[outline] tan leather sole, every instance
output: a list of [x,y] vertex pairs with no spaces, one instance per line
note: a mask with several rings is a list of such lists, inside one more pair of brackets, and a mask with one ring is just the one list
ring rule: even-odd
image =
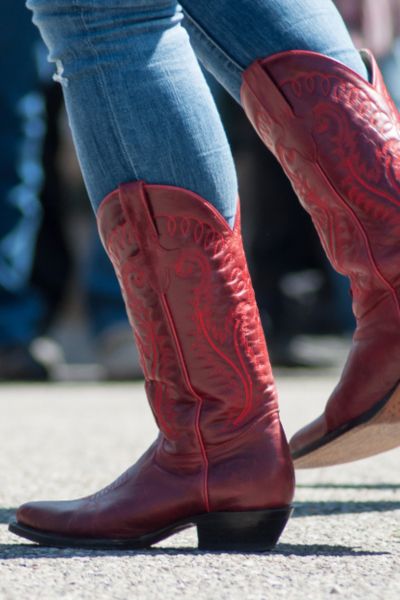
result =
[[301,451],[296,453],[294,457],[294,465],[296,469],[314,468],[337,465],[363,459],[392,449],[400,446],[400,384],[385,403],[373,416],[357,419],[357,424],[341,433],[341,430],[331,433],[312,444],[309,451]]

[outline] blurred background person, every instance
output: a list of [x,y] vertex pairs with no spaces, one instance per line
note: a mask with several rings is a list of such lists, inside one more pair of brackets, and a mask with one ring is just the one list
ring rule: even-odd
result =
[[[49,365],[61,360],[61,354],[54,354],[54,346],[48,345],[35,346],[34,342],[51,328],[65,300],[74,265],[85,262],[85,266],[80,268],[81,277],[76,277],[83,287],[90,335],[97,352],[94,358],[100,362],[102,376],[112,379],[123,379],[137,376],[139,370],[138,359],[115,275],[95,232],[93,216],[87,211],[89,222],[80,235],[91,238],[85,246],[71,229],[77,221],[66,217],[74,203],[70,196],[82,189],[79,176],[71,187],[62,178],[58,163],[66,137],[60,134],[59,123],[63,105],[61,91],[50,80],[41,41],[22,0],[3,0],[0,7],[0,129],[0,335],[0,380],[44,380],[50,378]],[[73,163],[73,155],[70,143],[67,160]],[[86,261],[81,260],[85,249],[90,253]],[[82,255],[77,257],[76,247]]]
[[39,197],[42,180],[40,157],[44,128],[43,116],[44,108],[42,96],[38,91],[39,82],[34,57],[34,51],[37,35],[30,22],[30,18],[22,1],[3,0],[0,6],[0,67],[1,71],[0,84],[0,256],[0,378],[5,379],[43,379],[47,377],[46,369],[31,354],[29,346],[40,326],[45,310],[41,296],[31,285],[29,280],[31,271],[33,250],[40,222],[41,212]]

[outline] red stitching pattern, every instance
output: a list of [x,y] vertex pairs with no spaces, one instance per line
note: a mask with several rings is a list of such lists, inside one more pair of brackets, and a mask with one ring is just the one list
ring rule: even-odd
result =
[[[210,429],[213,437],[221,429],[228,438],[241,425],[266,414],[266,403],[272,404],[267,414],[274,414],[277,409],[276,396],[263,334],[242,246],[239,218],[233,232],[211,207],[204,219],[196,214],[198,207],[205,207],[203,201],[195,200],[192,215],[190,205],[185,214],[171,214],[160,211],[152,204],[151,185],[146,198],[147,188],[138,183],[131,191],[123,189],[115,201],[123,203],[123,214],[115,210],[114,223],[105,234],[105,243],[125,292],[125,299],[139,349],[147,383],[146,387],[155,418],[165,438],[172,443],[171,452],[193,453],[193,438],[188,446],[188,422],[192,424],[203,468],[202,488],[206,510],[210,509],[208,489],[208,445],[214,443],[204,425],[214,418],[215,424]],[[172,194],[182,194],[183,190],[168,188]]]
[[[338,271],[351,276],[356,315],[360,318],[368,306],[361,308],[366,291],[383,284],[392,296],[400,318],[399,290],[391,283],[397,280],[396,266],[385,258],[389,248],[397,245],[400,233],[400,218],[393,220],[393,208],[400,207],[400,156],[399,152],[400,120],[385,92],[379,101],[375,91],[365,83],[365,90],[341,78],[336,74],[326,74],[312,68],[303,73],[300,67],[296,75],[282,78],[278,85],[293,108],[292,116],[283,113],[279,107],[266,111],[255,87],[253,100],[260,107],[253,115],[257,128],[264,141],[280,160],[304,206],[311,215],[326,251]],[[372,249],[367,231],[370,226],[368,218],[387,223],[386,240],[381,240],[380,247]],[[370,264],[369,273],[365,268],[360,270],[360,262],[355,259],[360,247],[364,247]],[[292,137],[298,120],[301,133]],[[326,191],[321,188],[321,180],[326,182]],[[315,163],[310,159],[315,152]]]

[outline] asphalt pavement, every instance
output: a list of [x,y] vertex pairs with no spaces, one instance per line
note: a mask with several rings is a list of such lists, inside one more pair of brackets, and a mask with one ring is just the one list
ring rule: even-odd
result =
[[[155,436],[155,428],[141,384],[78,384],[59,383],[43,385],[0,385],[0,438],[3,444],[0,459],[0,600],[93,599],[128,599],[269,600],[315,600],[333,598],[400,600],[400,451],[396,450],[368,460],[338,467],[299,472],[294,514],[275,550],[268,554],[239,554],[199,552],[196,548],[196,536],[193,530],[179,534],[148,550],[113,552],[48,549],[26,542],[7,532],[7,523],[19,503],[32,499],[54,499],[78,497],[94,491],[109,482],[137,458]],[[281,372],[278,377],[283,422],[288,434],[319,413],[337,377],[337,372]]]

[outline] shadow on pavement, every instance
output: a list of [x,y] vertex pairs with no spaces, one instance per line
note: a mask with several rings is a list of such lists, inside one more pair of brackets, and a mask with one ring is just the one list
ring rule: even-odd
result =
[[[126,556],[191,555],[224,554],[220,552],[207,552],[188,547],[158,547],[136,550],[88,550],[76,548],[68,548],[64,549],[45,547],[29,543],[0,544],[0,560],[10,560],[18,558],[32,559],[71,558],[79,557]],[[330,501],[326,502],[303,502],[295,503],[294,518],[373,512],[384,512],[400,510],[400,502],[390,501],[348,502],[338,501]],[[370,551],[344,546],[320,544],[309,545],[305,544],[283,544],[278,545],[272,554],[304,556],[379,556],[391,553]],[[0,512],[0,523],[6,524],[15,515],[15,508],[2,508]]]
[[372,490],[400,490],[400,483],[375,483],[367,484],[359,483],[361,484],[341,483],[318,483],[316,484],[298,484],[295,486],[299,489],[337,489]]
[[356,557],[371,556],[377,556],[390,555],[390,553],[388,552],[364,550],[350,547],[337,545],[315,544],[311,545],[301,544],[288,544],[284,543],[278,544],[271,554],[305,556],[328,556],[345,557],[352,556]]
[[11,518],[15,516],[16,508],[0,508],[0,524],[8,524]]
[[357,501],[330,501],[314,502],[316,501],[294,502],[294,509],[293,517],[324,516],[343,514],[351,514],[371,512],[387,512],[396,510],[400,510],[400,501],[367,501],[363,502]]
[[[21,558],[35,560],[44,559],[48,560],[60,558],[64,559],[84,557],[125,557],[130,556],[134,557],[183,556],[200,556],[229,554],[251,555],[259,556],[261,553],[249,552],[235,552],[203,551],[193,547],[158,547],[136,550],[99,550],[65,549],[43,547],[32,544],[0,544],[0,560],[13,560]],[[272,552],[262,553],[268,556],[274,555],[316,556],[346,557],[351,556],[357,557],[390,555],[389,552],[377,552],[338,545],[316,544],[311,545],[301,544],[283,544],[278,545]]]

